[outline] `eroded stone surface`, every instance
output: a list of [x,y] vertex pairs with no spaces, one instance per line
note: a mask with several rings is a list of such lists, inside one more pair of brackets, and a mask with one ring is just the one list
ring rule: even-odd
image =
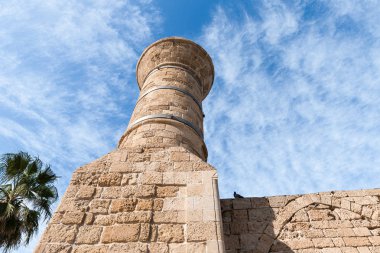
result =
[[[188,171],[176,172],[172,161],[173,153],[186,160],[199,164],[202,160],[183,148],[170,148],[155,153],[165,162],[167,171],[156,165],[157,159],[151,164],[146,160],[145,169],[152,175],[161,179],[142,180],[147,174],[143,172],[122,172],[117,178],[135,178],[136,180],[127,180],[124,185],[117,186],[92,177],[103,178],[107,174],[113,163],[112,159],[119,156],[122,151],[117,150],[101,158],[95,165],[91,164],[77,170],[71,183],[80,184],[75,178],[87,178],[86,182],[92,182],[91,186],[85,185],[77,188],[78,193],[67,195],[62,199],[61,206],[54,215],[54,223],[49,225],[36,252],[58,252],[68,250],[64,245],[70,245],[71,252],[86,252],[90,250],[89,245],[94,245],[94,252],[115,252],[126,249],[137,252],[143,248],[142,253],[150,247],[164,252],[169,251],[171,243],[177,245],[191,243],[193,249],[207,249],[207,240],[221,241],[221,231],[216,231],[216,227],[220,225],[218,213],[213,207],[218,205],[218,199],[209,198],[215,176],[215,170],[210,166],[190,166]],[[174,180],[166,185],[162,180],[167,173]],[[133,159],[133,152],[129,152],[127,160],[123,163],[129,164],[128,159]],[[114,244],[131,244],[128,246],[115,246]],[[194,188],[199,193],[194,196]],[[118,166],[123,162],[117,160]],[[187,155],[177,155],[182,152]],[[364,233],[364,231],[357,231],[357,233]],[[182,248],[176,246],[176,250]],[[194,172],[195,178],[191,177]],[[74,194],[76,198],[71,198]],[[196,215],[197,220],[193,220]]]
[[380,190],[361,190],[357,191],[343,191],[291,196],[280,196],[264,198],[228,199],[221,201],[225,245],[227,252],[243,252],[247,251],[268,253],[283,252],[311,252],[315,253],[334,252],[344,253],[349,252],[380,252],[379,227],[380,223],[378,213],[380,206]]

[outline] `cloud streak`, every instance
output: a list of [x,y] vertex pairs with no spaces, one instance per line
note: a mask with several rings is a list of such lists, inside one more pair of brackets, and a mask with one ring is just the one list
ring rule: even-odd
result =
[[343,189],[378,188],[378,176],[380,172],[380,87],[379,42],[380,30],[379,9],[369,3],[331,4],[324,2],[290,4],[286,2],[265,3],[255,9],[245,8],[245,13],[237,18],[233,11],[220,7],[215,10],[212,23],[205,28],[202,40],[214,61],[217,75],[214,87],[206,103],[206,134],[210,157],[209,161],[219,169],[221,196],[228,197],[235,190],[249,196],[292,194]]
[[[61,178],[57,184],[61,196],[64,192],[74,169],[114,149],[118,140],[127,124],[139,89],[135,82],[135,65],[141,50],[152,40],[154,26],[160,22],[159,13],[150,1],[99,1],[88,2],[68,1],[8,1],[0,3],[0,131],[1,153],[16,152],[21,149],[35,155],[39,154],[42,161],[52,164],[55,171]],[[20,248],[17,252],[32,252],[38,237],[26,248]]]
[[[17,142],[23,142],[24,147],[42,154],[47,148],[53,152],[45,158],[51,160],[57,157],[71,157],[74,164],[84,160],[83,156],[93,157],[93,149],[98,154],[110,149],[115,143],[117,136],[108,141],[108,134],[123,131],[118,127],[124,127],[129,114],[128,110],[124,110],[121,106],[133,102],[125,100],[138,92],[134,80],[134,67],[138,54],[136,44],[143,43],[153,35],[151,30],[155,17],[142,12],[140,2],[136,4],[118,1],[111,4],[104,1],[96,1],[92,4],[84,4],[74,1],[41,3],[20,3],[10,1],[2,4],[0,53],[2,60],[0,78],[2,128],[1,137],[18,138]],[[43,140],[44,148],[28,140]],[[115,126],[114,122],[123,122],[124,125]],[[8,139],[9,144],[13,141]]]

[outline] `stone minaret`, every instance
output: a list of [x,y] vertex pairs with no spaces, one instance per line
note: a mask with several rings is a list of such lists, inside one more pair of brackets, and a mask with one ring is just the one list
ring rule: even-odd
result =
[[119,143],[119,148],[138,147],[160,149],[170,147],[183,147],[202,159],[206,161],[207,151],[203,139],[203,118],[202,101],[207,95],[211,88],[214,76],[213,64],[210,58],[203,48],[193,42],[180,38],[169,38],[155,42],[144,51],[138,63],[136,72],[138,84],[141,91],[128,128]]
[[70,253],[99,252],[224,252],[216,170],[206,162],[207,151],[204,141],[202,100],[206,97],[211,88],[214,76],[213,64],[205,50],[193,42],[182,38],[172,37],[160,40],[152,44],[143,52],[136,69],[137,81],[141,91],[128,127],[121,138],[117,149],[97,160],[76,170],[61,203],[47,227],[35,252],[65,252]]

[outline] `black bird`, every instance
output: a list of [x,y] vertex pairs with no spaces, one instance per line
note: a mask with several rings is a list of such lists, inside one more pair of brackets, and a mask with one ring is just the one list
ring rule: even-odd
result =
[[244,198],[244,197],[234,191],[233,197],[234,196],[236,198]]

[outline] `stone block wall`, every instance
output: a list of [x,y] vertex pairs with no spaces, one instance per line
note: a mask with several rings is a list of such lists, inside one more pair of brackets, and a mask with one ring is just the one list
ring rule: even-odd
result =
[[128,252],[134,253],[139,252],[175,253],[190,252],[224,252],[224,247],[222,241],[219,198],[217,194],[216,175],[215,169],[190,152],[180,147],[174,147],[158,152],[151,152],[140,149],[129,149],[117,150],[75,171],[70,184],[58,208],[45,231],[35,252],[53,253]]
[[327,192],[314,194],[236,199],[225,199],[221,200],[222,217],[226,252],[231,253],[243,252],[262,253],[288,253],[292,252],[303,253],[375,253],[380,252],[380,221],[379,217],[380,203],[380,189],[368,190]]

